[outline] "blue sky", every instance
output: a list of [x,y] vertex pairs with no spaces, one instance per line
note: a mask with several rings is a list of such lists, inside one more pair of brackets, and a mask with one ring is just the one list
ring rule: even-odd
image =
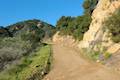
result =
[[6,26],[10,24],[12,24],[19,21],[30,19],[39,19],[49,23],[55,25],[57,21],[60,17],[64,15],[65,16],[77,16],[82,14],[83,13],[83,9],[82,6],[83,0],[0,0],[0,26]]

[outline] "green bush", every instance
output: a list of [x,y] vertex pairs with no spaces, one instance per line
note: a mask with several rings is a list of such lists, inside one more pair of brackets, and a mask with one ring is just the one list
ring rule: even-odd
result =
[[100,55],[99,51],[93,51],[91,54],[91,58],[94,60],[99,60],[100,56]]
[[107,50],[101,49],[100,51],[100,48],[97,50],[96,51],[92,49],[88,49],[86,48],[81,50],[84,51],[81,53],[85,53],[82,55],[90,59],[95,61],[99,60],[100,62],[105,63],[107,61],[105,60],[111,59],[109,58],[113,55],[107,52],[105,51]]
[[107,27],[107,28],[112,35],[111,38],[113,41],[117,43],[120,42],[120,10],[119,8],[116,12],[105,21],[105,27]]
[[67,16],[62,16],[57,22],[56,28],[59,32],[60,30],[60,35],[70,35],[74,37],[74,38],[78,40],[82,40],[83,38],[84,33],[87,31],[88,31],[92,18],[91,20],[91,14],[93,10],[94,10],[98,0],[85,0],[83,6],[84,10],[84,14],[80,16],[75,17]]
[[36,56],[30,56],[24,57],[20,60],[21,62],[20,64],[16,65],[11,68],[8,68],[10,69],[4,71],[0,73],[0,80],[41,80],[43,76],[47,73],[48,73],[49,69],[50,69],[51,59],[52,55],[51,57],[51,49],[49,45],[45,46],[41,48],[39,48],[39,50],[35,53],[34,54],[38,55]]
[[56,29],[60,31],[60,35],[70,35],[74,37],[74,38],[78,40],[82,40],[83,38],[84,33],[89,29],[89,26],[91,22],[91,16],[86,14],[85,15],[76,17],[64,17],[66,16],[61,17],[59,21],[58,20],[56,27],[58,28]]
[[91,4],[91,1],[89,0],[85,0],[83,5],[84,9],[89,9]]
[[103,54],[105,59],[108,59],[113,55],[107,52],[106,52]]
[[4,63],[8,64],[7,63],[20,59],[23,55],[24,57],[24,54],[30,54],[28,52],[31,48],[31,43],[28,41],[24,41],[19,38],[15,37],[17,38],[13,37],[15,38],[5,38],[1,40],[0,45],[0,63],[2,63],[2,65],[0,65],[0,71],[2,67],[3,69],[5,65],[4,64]]
[[84,14],[86,14],[91,15],[96,6],[98,2],[98,0],[85,0],[83,4],[83,8],[85,9]]

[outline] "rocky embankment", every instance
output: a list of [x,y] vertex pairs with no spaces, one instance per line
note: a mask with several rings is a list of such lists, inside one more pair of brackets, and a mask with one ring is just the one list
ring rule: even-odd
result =
[[79,48],[87,48],[91,47],[91,46],[95,48],[96,46],[96,45],[100,44],[102,48],[103,47],[106,47],[108,52],[111,53],[116,53],[120,52],[120,44],[118,43],[119,44],[113,43],[110,39],[110,33],[109,35],[108,31],[104,25],[105,20],[111,16],[119,7],[120,9],[120,0],[99,0],[99,1],[94,11],[93,10],[92,18],[92,22],[89,29],[84,35],[84,36],[83,40],[79,43]]

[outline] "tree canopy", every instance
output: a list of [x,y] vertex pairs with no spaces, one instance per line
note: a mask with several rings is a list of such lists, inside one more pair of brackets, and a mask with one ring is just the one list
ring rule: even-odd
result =
[[91,18],[91,14],[95,7],[97,3],[97,0],[85,0],[83,6],[84,10],[84,14],[80,16],[75,17],[67,16],[62,16],[57,22],[57,26],[56,24],[57,30],[59,30],[61,35],[72,35],[75,39],[82,40],[83,36],[84,33],[89,29],[89,25],[90,25],[92,19]]

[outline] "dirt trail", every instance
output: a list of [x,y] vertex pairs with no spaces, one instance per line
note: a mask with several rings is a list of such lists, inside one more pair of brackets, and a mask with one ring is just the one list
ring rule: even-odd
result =
[[73,49],[63,46],[59,44],[54,44],[53,47],[53,59],[54,57],[53,63],[53,67],[49,74],[47,75],[46,76],[43,80],[120,80],[120,74],[117,73],[109,69],[108,69],[105,67],[96,63],[89,62],[89,61],[81,57],[77,51]]

